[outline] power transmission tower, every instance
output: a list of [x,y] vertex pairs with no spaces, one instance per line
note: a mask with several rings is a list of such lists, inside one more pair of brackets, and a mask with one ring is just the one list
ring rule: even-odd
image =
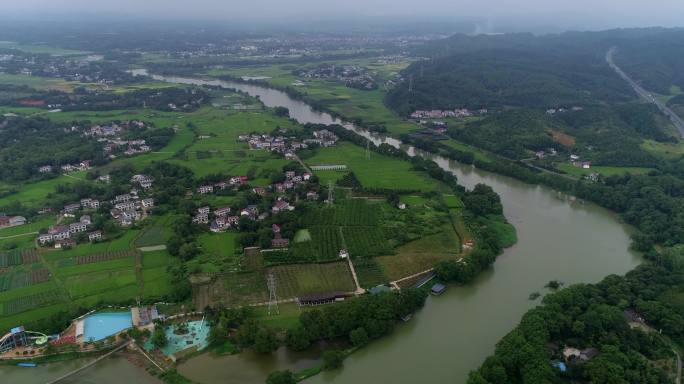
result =
[[332,206],[333,202],[333,185],[332,181],[329,181],[328,186],[328,197],[327,201],[326,201],[329,206]]
[[279,314],[276,291],[276,281],[275,277],[273,273],[269,273],[267,277],[267,283],[269,294],[268,315],[271,315],[273,310],[273,313]]

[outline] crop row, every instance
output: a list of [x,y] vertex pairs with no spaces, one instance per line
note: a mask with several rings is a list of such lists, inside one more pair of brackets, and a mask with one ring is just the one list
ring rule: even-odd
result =
[[365,257],[391,254],[392,250],[381,227],[343,227],[343,235],[349,252],[352,257]]
[[326,207],[310,211],[303,217],[303,223],[308,226],[319,225],[346,226],[374,226],[379,222],[380,210],[378,206],[368,203],[362,199],[355,199],[342,202],[332,207]]
[[59,300],[59,294],[54,290],[52,290],[18,298],[4,303],[3,308],[3,315],[8,316],[12,315],[42,306],[54,303]]

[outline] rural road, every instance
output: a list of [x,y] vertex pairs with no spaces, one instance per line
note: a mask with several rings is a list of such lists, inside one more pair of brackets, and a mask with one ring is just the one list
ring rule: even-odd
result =
[[677,373],[675,381],[675,384],[681,384],[682,363],[682,360],[680,355],[677,351],[676,349],[672,348],[672,350],[675,354],[676,355],[677,365],[676,370],[677,368]]
[[614,63],[613,56],[617,48],[613,47],[606,52],[606,60],[611,68],[612,68],[626,81],[627,81],[639,96],[648,102],[655,104],[665,115],[669,117],[673,124],[677,129],[681,137],[684,137],[684,120],[681,118],[664,103],[656,98],[649,92],[643,88],[632,79]]

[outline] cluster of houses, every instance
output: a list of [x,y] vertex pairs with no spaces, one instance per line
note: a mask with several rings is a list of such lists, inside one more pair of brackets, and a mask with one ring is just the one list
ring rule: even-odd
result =
[[2,228],[18,226],[26,224],[26,218],[22,216],[8,216],[4,214],[0,213],[0,228]]
[[580,167],[584,169],[590,169],[591,167],[591,162],[589,161],[582,161],[578,155],[572,154],[570,156],[570,162],[573,166]]
[[[214,216],[209,229],[213,232],[222,232],[232,227],[237,226],[241,215],[231,215],[231,207],[228,206],[219,208],[212,212],[210,206],[206,206],[198,208],[195,215],[192,219],[193,224],[209,224],[210,216]],[[249,206],[240,212],[240,214],[243,212],[251,217],[254,215],[258,215],[258,209],[254,206]]]
[[136,154],[151,152],[151,147],[148,146],[145,139],[127,140],[117,139],[100,139],[107,142],[103,148],[104,153],[111,158],[115,158],[117,153],[122,153],[127,156],[132,156]]
[[488,110],[483,108],[476,111],[472,111],[465,108],[449,110],[416,110],[409,116],[413,119],[432,119],[450,117],[461,118],[487,114]]
[[[216,209],[213,212],[209,206],[205,206],[198,209],[192,219],[193,224],[202,225],[209,225],[211,232],[222,232],[237,226],[241,217],[246,217],[252,220],[259,221],[266,219],[268,216],[268,212],[260,212],[257,205],[247,205],[246,207],[233,211],[231,207],[227,206]],[[273,184],[268,188],[275,193],[283,193],[293,189],[298,185],[306,182],[311,179],[311,173],[304,173],[299,175],[294,171],[285,171],[285,181]],[[273,204],[271,208],[271,214],[277,214],[281,212],[294,210],[296,208],[283,197],[279,197]],[[254,187],[251,191],[255,194],[262,196],[267,195],[267,189],[263,187]],[[214,190],[215,185],[205,185],[198,188],[199,193],[209,193]],[[319,194],[314,191],[309,191],[306,196],[308,200],[318,200]],[[281,248],[283,242],[280,242]]]
[[151,198],[140,199],[140,198],[136,190],[132,190],[131,193],[124,194],[115,196],[111,203],[113,207],[110,211],[110,214],[115,221],[122,227],[131,226],[134,222],[144,218],[148,211],[154,207],[154,200]]
[[557,151],[553,148],[547,148],[549,149],[537,151],[535,154],[535,157],[540,160],[542,160],[548,157],[554,157],[558,155]]
[[126,121],[127,122],[117,123],[113,122],[109,124],[103,125],[96,125],[92,126],[85,130],[84,135],[94,137],[105,137],[114,136],[118,135],[124,131],[134,128],[139,129],[143,129],[147,127],[144,122],[136,120]]
[[377,84],[372,74],[362,67],[354,65],[337,66],[334,64],[322,64],[315,68],[311,69],[304,69],[297,71],[296,75],[308,79],[334,79],[344,83],[346,86],[361,89],[371,90],[377,88]]
[[62,173],[67,173],[77,171],[83,171],[91,169],[91,160],[84,160],[77,164],[65,164],[58,167],[51,165],[43,165],[38,168],[39,173],[51,173],[57,171],[58,168]]
[[[76,245],[75,236],[80,233],[87,232],[92,224],[91,219],[89,215],[82,215],[78,221],[65,225],[59,225],[51,226],[46,233],[43,233],[38,236],[38,242],[41,246],[45,246],[53,243],[55,248],[70,248]],[[88,240],[92,242],[102,240],[102,232],[98,230],[88,233]]]
[[248,176],[234,176],[227,180],[212,184],[208,184],[200,185],[197,189],[197,193],[202,195],[214,193],[214,192],[231,188],[236,188],[244,184],[246,184],[248,180]]
[[339,139],[333,132],[324,129],[312,132],[313,137],[302,140],[297,139],[293,137],[273,136],[266,134],[239,135],[238,141],[248,143],[250,149],[257,150],[265,149],[277,153],[283,154],[286,158],[290,159],[294,158],[295,152],[300,149],[305,149],[312,145],[317,145],[323,147],[330,147],[335,145]]
[[581,111],[582,111],[584,107],[574,106],[569,109],[563,108],[551,108],[546,110],[546,114],[550,115],[554,115],[557,113],[564,113],[570,111],[576,112]]

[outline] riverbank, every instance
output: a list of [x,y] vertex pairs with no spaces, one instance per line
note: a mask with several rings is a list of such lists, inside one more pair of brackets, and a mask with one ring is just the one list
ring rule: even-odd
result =
[[[545,292],[544,285],[554,278],[569,284],[577,282],[595,282],[612,273],[623,274],[640,263],[642,257],[629,249],[631,228],[619,222],[614,214],[593,204],[581,204],[563,194],[543,186],[532,185],[455,162],[441,156],[430,156],[441,167],[457,176],[460,184],[470,188],[479,183],[490,185],[502,198],[505,215],[518,231],[518,243],[504,252],[489,269],[476,278],[471,285],[452,289],[438,298],[429,297],[425,306],[410,322],[401,324],[391,336],[377,341],[353,354],[345,362],[345,369],[326,372],[305,382],[356,383],[373,376],[380,382],[413,383],[426,380],[426,373],[432,382],[464,382],[469,371],[476,368],[493,350],[495,343],[516,325],[523,313],[538,303],[527,298],[533,291]],[[267,107],[283,106],[289,109],[291,117],[302,123],[341,124],[360,133],[377,145],[385,143],[414,154],[420,152],[393,139],[370,134],[328,115],[315,112],[304,103],[289,98],[281,92],[252,85],[177,78],[178,83],[223,86],[240,90],[259,97]],[[238,369],[256,371],[265,363],[259,358],[249,361],[231,357],[235,360],[225,371],[219,363],[212,367],[217,375],[228,377]],[[198,374],[204,369],[199,366],[196,371],[184,373],[194,381],[210,383],[214,381],[196,380],[192,373]],[[393,366],[393,370],[377,370],[378,366]],[[417,366],[425,367],[419,371],[411,368]]]

